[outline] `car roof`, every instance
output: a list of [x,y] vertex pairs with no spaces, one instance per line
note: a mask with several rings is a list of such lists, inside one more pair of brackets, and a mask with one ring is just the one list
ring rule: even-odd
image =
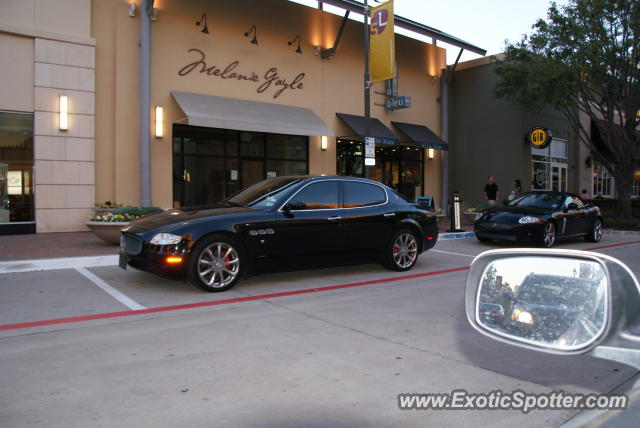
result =
[[357,181],[366,182],[377,185],[381,186],[388,187],[382,183],[377,181],[361,177],[346,176],[328,175],[301,175],[281,176],[277,178],[288,178],[315,181],[337,180],[348,181]]

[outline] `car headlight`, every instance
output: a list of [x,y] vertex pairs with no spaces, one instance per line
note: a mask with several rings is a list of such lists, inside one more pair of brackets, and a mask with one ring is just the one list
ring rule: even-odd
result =
[[476,213],[475,217],[474,218],[475,221],[479,220],[483,217],[484,213],[480,212],[481,213]]
[[527,311],[524,311],[520,309],[515,309],[512,314],[511,319],[514,321],[525,324],[533,324],[533,318],[531,313]]
[[543,223],[543,220],[539,218],[531,216],[523,216],[525,217],[521,217],[518,222],[521,224],[528,224],[539,223]]
[[178,235],[167,233],[158,233],[151,239],[150,243],[156,245],[172,245],[180,243],[182,239],[182,237]]

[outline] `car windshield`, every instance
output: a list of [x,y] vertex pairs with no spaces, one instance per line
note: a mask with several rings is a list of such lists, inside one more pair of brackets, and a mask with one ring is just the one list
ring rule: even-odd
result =
[[269,208],[279,203],[283,198],[288,188],[301,179],[294,177],[278,177],[261,181],[243,190],[222,202],[234,205],[242,206],[246,206],[259,209]]
[[562,207],[566,196],[558,193],[528,193],[508,203],[509,206],[521,206],[542,208],[549,209],[556,209]]

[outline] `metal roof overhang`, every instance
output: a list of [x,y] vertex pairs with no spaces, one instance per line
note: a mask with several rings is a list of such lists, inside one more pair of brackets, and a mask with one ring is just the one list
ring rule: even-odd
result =
[[[460,39],[436,29],[400,16],[396,15],[394,17],[395,26],[406,29],[411,31],[446,43],[477,54],[482,55],[486,55],[486,50],[478,47]],[[363,4],[354,0],[322,0],[322,3],[330,4],[337,7],[356,13],[363,15]]]
[[442,150],[448,151],[448,144],[427,127],[423,125],[412,124],[392,121],[391,123],[410,138],[415,143],[417,148],[424,148]]
[[312,136],[334,136],[333,131],[312,110],[305,108],[236,99],[224,97],[175,91],[170,91],[173,97],[186,116],[189,125],[246,131],[264,132],[280,134]]
[[[369,118],[369,124],[370,128],[368,136],[376,138],[376,143],[385,144],[397,144],[400,142],[400,138],[387,127],[379,120],[375,118]],[[345,122],[350,129],[355,133],[354,137],[364,140],[364,122],[365,118],[361,116],[342,113],[336,113],[336,116]]]

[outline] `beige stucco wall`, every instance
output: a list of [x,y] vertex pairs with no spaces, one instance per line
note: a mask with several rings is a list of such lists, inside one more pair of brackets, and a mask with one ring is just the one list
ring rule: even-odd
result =
[[[317,10],[281,0],[265,0],[259,1],[161,0],[156,2],[159,17],[152,25],[152,88],[151,105],[162,105],[165,110],[165,137],[151,140],[152,184],[152,203],[164,207],[172,206],[172,168],[171,123],[183,123],[184,115],[170,95],[170,91],[183,91],[310,108],[334,130],[336,136],[351,135],[351,131],[335,116],[336,112],[363,115],[363,45],[361,24],[349,20],[335,58],[326,61],[314,54],[315,46],[330,47],[337,33],[341,18]],[[96,199],[139,204],[139,17],[128,17],[128,0],[93,0],[92,35],[97,41],[96,68]],[[443,49],[397,35],[397,57],[400,80],[400,95],[412,96],[412,108],[388,112],[373,103],[382,103],[385,99],[374,91],[384,91],[384,83],[375,84],[372,89],[372,116],[378,118],[391,128],[390,120],[428,125],[435,133],[440,133],[439,88],[437,71],[445,67],[445,53]],[[304,73],[303,89],[285,91],[275,99],[273,86],[259,94],[259,84],[207,75],[196,71],[181,76],[177,73],[188,64],[200,58],[198,52],[188,52],[192,47],[206,54],[206,65],[223,69],[235,60],[239,62],[235,71],[245,74],[256,73],[261,81],[268,69],[275,66],[280,77],[290,82],[300,73]],[[311,137],[310,142],[310,173],[334,174],[336,170],[335,139],[329,139],[329,150],[320,151],[320,137]],[[427,160],[426,194],[439,195],[440,160]],[[206,12],[210,34],[203,34],[194,23]],[[251,44],[244,34],[255,23],[259,45]],[[299,34],[302,40],[302,55],[286,43]]]

